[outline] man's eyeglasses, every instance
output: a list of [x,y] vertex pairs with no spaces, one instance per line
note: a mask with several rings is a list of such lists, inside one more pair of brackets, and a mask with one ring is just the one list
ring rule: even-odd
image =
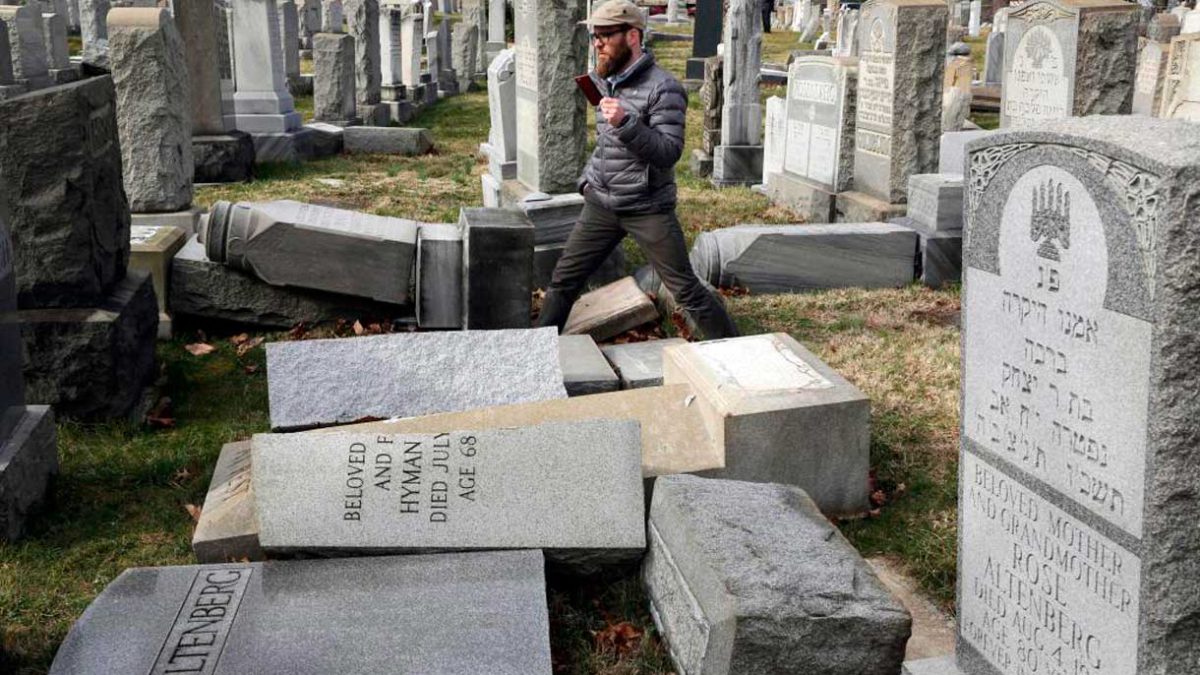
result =
[[601,33],[592,33],[591,38],[592,42],[597,42],[606,43],[614,37],[625,33],[629,29],[620,29],[613,31],[609,31]]

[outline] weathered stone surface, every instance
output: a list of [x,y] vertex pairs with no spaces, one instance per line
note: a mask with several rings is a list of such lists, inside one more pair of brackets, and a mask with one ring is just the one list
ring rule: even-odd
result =
[[170,322],[166,316],[171,262],[190,234],[182,228],[171,226],[132,226],[131,231],[131,253],[129,269],[142,271],[151,275],[160,315],[159,338],[170,338]]
[[290,91],[300,88],[301,77],[300,72],[299,15],[299,11],[295,0],[277,0],[277,12],[285,77]]
[[355,89],[357,102],[360,109],[358,116],[365,120],[374,117],[365,110],[380,102],[381,72],[381,55],[379,26],[380,16],[379,0],[345,0],[344,5],[348,32],[355,40],[355,54],[354,59],[356,84]]
[[65,16],[51,13],[42,15],[43,40],[47,56],[48,68],[58,70],[71,68],[69,53],[67,30],[67,20]]
[[[787,173],[814,183],[830,193],[848,189],[853,172],[856,71],[831,57],[809,56],[796,59],[789,67],[786,141],[787,149],[784,168]],[[781,190],[776,192],[776,198],[788,204],[788,194]]]
[[109,76],[99,76],[0,102],[0,190],[8,203],[17,275],[18,303],[23,307],[95,306],[104,298],[124,274],[129,254],[129,210],[122,184],[121,152],[118,138],[113,85]]
[[722,145],[737,146],[757,146],[762,144],[762,121],[763,111],[759,95],[759,74],[762,62],[761,56],[762,40],[761,0],[731,0],[726,12],[723,36],[724,51],[723,60],[723,100],[721,133]]
[[168,10],[157,8],[117,8],[109,13],[109,59],[117,95],[117,121],[121,148],[124,185],[132,212],[165,212],[181,210],[191,205],[193,170],[189,84],[183,44]]
[[697,239],[691,254],[692,264],[701,278],[718,287],[741,287],[756,293],[792,292],[824,288],[854,287],[873,288],[899,287],[911,283],[914,277],[914,257],[917,252],[917,237],[910,229],[885,223],[847,223],[823,225],[786,225],[776,226],[742,225],[702,233]]
[[234,130],[225,134],[213,136],[193,136],[192,143],[194,174],[194,183],[224,183],[249,181],[253,178],[256,154],[254,141],[250,135],[239,131]]
[[150,276],[143,272],[130,271],[105,299],[93,308],[43,309],[23,309],[17,313],[21,325],[26,359],[24,372],[29,402],[53,406],[59,416],[83,419],[115,418],[129,414],[140,401],[144,392],[158,374],[155,349],[159,313]]
[[558,342],[554,329],[399,334],[338,339],[272,343],[267,346],[271,422],[273,429],[296,429],[347,423],[370,418],[389,418],[466,410],[486,406],[566,397],[558,354]]
[[948,173],[946,174],[913,174],[909,179],[907,215],[918,225],[929,231],[962,230],[963,182],[961,173]]
[[0,18],[8,32],[8,41],[11,52],[14,76],[19,80],[24,80],[33,88],[39,88],[48,85],[49,67],[43,32],[42,16],[36,5],[28,5],[20,6],[6,5],[0,7]]
[[725,468],[702,474],[714,477],[761,482],[781,482],[803,488],[828,516],[862,513],[868,506],[869,439],[869,399],[860,391],[787,334],[776,333],[668,347],[664,352],[664,384],[691,383],[696,389],[696,405],[710,433],[722,443],[725,453]]
[[[959,667],[968,673],[1018,673],[1018,658],[1054,659],[1057,646],[998,641],[995,611],[1006,611],[1013,622],[1035,621],[1041,609],[1051,605],[1072,619],[1071,634],[1087,637],[1063,646],[1062,661],[1100,672],[1166,675],[1198,660],[1195,620],[1200,614],[1200,596],[1181,591],[1180,580],[1200,577],[1200,558],[1183,552],[1200,551],[1200,530],[1192,525],[1200,504],[1196,434],[1200,317],[1197,313],[1200,234],[1195,195],[1200,153],[1200,127],[1177,120],[1095,116],[1061,120],[991,137],[969,145],[971,195],[967,212],[963,307],[962,450],[960,457]],[[1054,569],[1064,559],[1088,571],[1057,576],[1053,586],[1010,587],[1029,570]]]
[[[283,134],[297,130],[302,124],[301,116],[294,109],[294,99],[288,90],[276,0],[232,0],[234,9],[230,19],[231,42],[235,51],[233,61],[236,90],[233,97],[237,129],[254,134]],[[260,163],[269,154],[256,145]]]
[[620,381],[594,340],[589,335],[564,335],[559,337],[559,357],[564,379],[564,386],[569,396],[577,396],[616,391],[620,388]]
[[1200,96],[1195,91],[1195,83],[1200,72],[1195,65],[1196,55],[1200,50],[1200,32],[1184,33],[1173,39],[1170,45],[1169,55],[1159,94],[1159,107],[1156,112],[1159,117],[1193,121],[1200,118]]
[[944,44],[930,37],[945,34],[948,17],[946,4],[940,0],[873,0],[863,5],[859,23],[860,47],[857,93],[853,189],[891,203],[904,202],[909,175],[935,172],[940,134],[944,60]]
[[[493,165],[490,172],[499,180],[516,178],[515,165],[517,152],[515,54],[514,50],[507,49],[500,52],[487,68],[488,80],[488,95],[490,122],[489,141],[489,158]],[[503,166],[511,163],[511,176]]]
[[191,132],[194,136],[208,136],[225,134],[227,130],[222,105],[220,53],[221,48],[218,32],[226,32],[224,21],[219,21],[215,2],[184,1],[173,3],[172,9],[177,29],[184,45],[190,106]]
[[1158,42],[1169,43],[1171,39],[1180,34],[1181,27],[1179,19],[1173,15],[1168,13],[1158,13],[1152,18],[1147,26],[1146,35],[1147,39]]
[[1009,11],[1005,42],[1005,58],[1001,110],[1001,127],[1015,126],[1042,120],[1100,114],[1128,114],[1131,110],[1137,61],[1137,4],[1118,0],[1038,0]]
[[[399,667],[414,672],[477,672],[550,675],[551,667],[543,556],[537,551],[489,552],[347,560],[295,561],[128,569],[109,585],[76,622],[59,651],[50,672],[56,674],[205,671],[218,675],[256,675],[284,671],[301,675],[352,671],[366,675],[394,674]],[[225,608],[219,619],[211,619],[213,605]]]
[[564,0],[557,2],[536,0],[515,4],[516,110],[517,137],[517,177],[527,188],[549,194],[574,192],[585,162],[587,141],[586,100],[578,94],[573,78],[587,70],[586,28],[578,23],[585,18],[585,3],[581,0]]
[[463,234],[463,259],[462,328],[471,330],[507,328],[524,328],[530,326],[532,309],[532,267],[535,230],[530,218],[520,211],[504,209],[465,208],[460,210],[459,226]]
[[621,389],[633,389],[661,386],[663,381],[662,353],[665,348],[686,343],[680,338],[665,339],[603,346],[601,350],[619,376]]
[[53,413],[49,406],[30,406],[17,405],[0,409],[0,542],[15,542],[26,533],[29,518],[41,508],[54,478],[59,470],[57,439]]
[[193,236],[176,255],[172,263],[169,308],[173,314],[269,328],[289,328],[299,323],[315,324],[340,318],[398,318],[412,313],[405,306],[374,303],[364,299],[318,291],[271,286],[246,273],[209,260],[203,245]]
[[406,156],[414,156],[428,153],[433,147],[433,137],[430,130],[421,128],[367,127],[347,127],[344,131],[344,150],[349,153],[371,153],[394,154]]
[[849,191],[836,194],[834,207],[836,223],[863,223],[884,222],[904,215],[906,208],[904,204],[890,203],[872,195],[856,191]]
[[628,276],[613,283],[582,295],[573,306],[563,330],[563,334],[586,334],[599,341],[607,340],[633,328],[658,319],[658,311],[652,300],[639,288],[633,277]]
[[192,549],[200,563],[221,563],[233,561],[257,561],[265,559],[258,541],[258,524],[252,480],[251,445],[249,440],[225,444],[221,449],[192,539]]
[[82,59],[84,63],[107,69],[107,43],[108,37],[106,20],[110,5],[109,0],[79,0],[80,14],[80,26],[83,49]]
[[900,668],[912,624],[908,613],[880,582],[872,570],[802,490],[791,486],[706,479],[685,475],[657,478],[649,516],[649,551],[643,571],[654,619],[669,645],[671,656],[680,672],[721,675],[736,673],[810,673],[824,675],[894,675]]
[[[468,23],[457,23],[452,30],[452,62],[463,87],[465,88],[471,83],[478,68],[477,63],[479,44],[479,30],[476,25]],[[475,0],[477,4],[481,0]]]
[[462,327],[463,255],[463,237],[459,226],[450,224],[426,224],[421,226],[418,236],[416,284],[416,317],[420,328],[437,329],[457,329]]
[[24,387],[20,329],[15,313],[17,307],[16,276],[13,248],[9,234],[8,215],[3,196],[0,193],[0,412],[11,406],[24,405]]
[[314,101],[314,120],[332,122],[343,126],[357,119],[356,87],[354,65],[355,43],[353,36],[342,33],[318,33],[313,38]]
[[[585,567],[640,559],[645,547],[643,483],[641,475],[639,429],[635,422],[597,419],[511,429],[451,431],[435,434],[316,433],[256,435],[253,440],[253,482],[262,546],[266,552],[371,553],[518,548],[543,548],[551,561],[579,561]],[[357,468],[370,479],[358,479]]]
[[1145,40],[1139,52],[1132,107],[1132,114],[1156,116],[1161,108],[1161,100],[1167,73],[1167,66],[1169,59],[1169,46],[1155,41]]

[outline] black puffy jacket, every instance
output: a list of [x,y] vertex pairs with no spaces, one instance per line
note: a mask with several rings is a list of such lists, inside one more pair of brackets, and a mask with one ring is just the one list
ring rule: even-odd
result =
[[687,102],[685,90],[674,77],[656,65],[652,54],[646,52],[641,59],[623,73],[611,84],[594,73],[592,77],[600,91],[620,100],[627,114],[619,127],[611,127],[596,108],[597,140],[595,149],[580,180],[580,188],[588,199],[609,210],[626,215],[660,213],[673,210],[677,197],[674,168],[683,152]]

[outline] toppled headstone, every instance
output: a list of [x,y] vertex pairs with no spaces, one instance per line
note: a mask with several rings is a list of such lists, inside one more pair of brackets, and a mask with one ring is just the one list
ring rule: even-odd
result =
[[319,290],[398,304],[409,303],[418,225],[413,221],[287,201],[260,203],[231,203],[218,200],[210,209],[204,239],[208,258],[251,273],[268,284]]
[[267,349],[271,428],[287,430],[348,423],[370,418],[387,418],[460,411],[484,406],[562,398],[566,396],[558,354],[558,339],[553,328],[541,329],[398,334],[337,339],[269,343]]
[[532,271],[535,229],[528,216],[520,211],[490,208],[465,208],[460,211],[459,226],[462,232],[463,256],[462,328],[471,330],[513,328],[530,327],[532,307]]
[[707,479],[677,474],[656,479],[648,527],[649,551],[642,571],[654,618],[679,672],[721,675],[736,673],[820,673],[824,675],[894,675],[900,668],[912,623],[908,612],[883,586],[872,570],[802,490],[790,486]]
[[626,277],[613,283],[582,295],[573,306],[563,330],[563,334],[586,334],[599,341],[607,340],[626,331],[659,319],[658,311],[652,300],[638,286],[633,277]]
[[710,433],[719,440],[725,452],[725,468],[703,474],[715,477],[758,482],[779,482],[802,487],[827,515],[857,514],[866,510],[868,501],[869,441],[869,399],[859,390],[787,334],[777,333],[681,345],[664,349],[664,384],[692,383],[697,392],[695,403]]
[[225,444],[221,450],[192,539],[192,549],[200,563],[218,563],[242,560],[258,561],[264,558],[258,539],[258,525],[251,474],[252,470],[250,440]]
[[876,288],[897,287],[911,283],[914,278],[914,257],[917,251],[917,235],[907,228],[887,223],[841,223],[817,225],[743,225],[704,232],[696,240],[691,253],[692,263],[700,278],[715,286],[744,288],[756,293],[792,292],[816,289],[850,287]]
[[171,264],[175,256],[186,242],[188,234],[180,228],[169,226],[132,226],[131,231],[131,252],[129,269],[145,271],[151,275],[159,310],[159,327],[158,334],[161,340],[171,337],[171,320],[167,313]]
[[349,153],[377,153],[413,156],[425,154],[433,148],[433,138],[429,129],[417,128],[373,127],[347,127],[344,131],[345,151]]
[[321,433],[256,435],[253,440],[253,481],[262,548],[268,553],[403,552],[480,549],[543,548],[551,560],[591,566],[639,559],[645,546],[643,489],[638,425],[631,421],[595,420],[511,429],[454,431],[432,434]]
[[621,389],[634,389],[661,386],[663,382],[662,365],[662,352],[667,347],[683,344],[687,341],[679,338],[668,339],[602,346],[601,350],[619,376]]
[[538,551],[499,551],[489,552],[344,560],[316,560],[128,569],[110,583],[75,623],[55,658],[51,674],[208,672],[217,675],[229,673],[281,672],[314,675],[350,670],[365,675],[395,673],[399,667],[414,672],[477,672],[550,675],[551,667],[543,559]]
[[569,396],[576,396],[615,391],[619,389],[619,380],[595,341],[589,335],[564,335],[559,337],[559,356],[564,378],[564,386]]
[[418,234],[416,286],[416,316],[419,327],[429,329],[456,329],[462,327],[463,311],[462,307],[463,275],[463,237],[459,226],[450,224],[422,224]]

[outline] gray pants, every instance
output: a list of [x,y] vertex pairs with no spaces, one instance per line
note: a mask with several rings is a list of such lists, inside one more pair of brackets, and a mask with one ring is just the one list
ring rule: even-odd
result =
[[707,340],[739,335],[736,327],[720,303],[701,282],[692,268],[681,227],[674,212],[647,215],[621,216],[587,201],[555,268],[538,321],[538,326],[555,326],[561,331],[588,278],[606,259],[627,234],[632,236],[644,252],[666,287]]

